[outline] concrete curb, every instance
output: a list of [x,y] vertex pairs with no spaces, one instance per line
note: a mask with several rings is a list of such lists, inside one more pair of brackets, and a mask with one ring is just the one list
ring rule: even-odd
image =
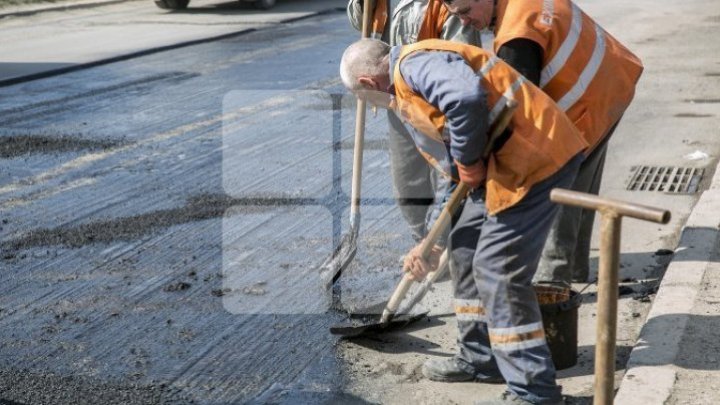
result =
[[704,192],[693,209],[682,231],[680,240],[674,256],[665,273],[653,305],[627,363],[627,369],[615,398],[615,403],[626,405],[664,404],[671,397],[676,379],[676,368],[675,363],[685,331],[697,294],[701,287],[708,264],[713,255],[718,237],[718,207],[720,207],[720,172],[716,171],[709,189]]

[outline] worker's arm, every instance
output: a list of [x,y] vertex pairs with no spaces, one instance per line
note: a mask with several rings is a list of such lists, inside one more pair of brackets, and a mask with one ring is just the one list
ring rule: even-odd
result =
[[481,39],[480,32],[469,25],[464,26],[458,17],[451,15],[445,22],[442,29],[440,39],[473,45],[481,47]]
[[356,30],[360,31],[362,30],[363,0],[349,0],[347,7],[347,12],[349,20],[351,24]]
[[504,44],[498,49],[497,56],[503,60],[524,76],[535,85],[539,86],[542,67],[543,51],[539,44],[531,40],[522,38],[518,38],[510,41]]
[[480,79],[460,55],[452,52],[438,52],[417,52],[405,58],[400,65],[400,71],[409,86],[431,104],[443,112],[446,118],[446,126],[450,135],[450,155],[458,167],[460,179],[468,183],[471,188],[479,186],[485,175],[485,168],[480,156],[487,140],[488,122],[488,110],[485,91],[479,84]]

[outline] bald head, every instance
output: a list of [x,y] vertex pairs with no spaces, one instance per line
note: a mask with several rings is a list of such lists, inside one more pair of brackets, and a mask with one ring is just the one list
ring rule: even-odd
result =
[[[345,51],[342,57],[340,67],[340,74],[344,85],[351,91],[355,91],[364,87],[359,78],[367,77],[376,79],[389,77],[389,63],[388,58],[390,47],[387,43],[374,39],[361,39],[348,47]],[[381,80],[384,82],[388,80]]]

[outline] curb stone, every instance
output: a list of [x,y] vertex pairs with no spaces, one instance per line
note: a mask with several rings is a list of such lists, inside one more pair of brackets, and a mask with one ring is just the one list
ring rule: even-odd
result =
[[698,291],[702,288],[704,276],[715,251],[718,235],[718,213],[720,209],[720,172],[716,171],[709,189],[703,193],[693,209],[682,230],[681,237],[673,258],[664,275],[655,300],[637,341],[631,352],[624,375],[615,399],[615,403],[626,405],[664,404],[672,395],[677,373],[675,363],[685,331]]

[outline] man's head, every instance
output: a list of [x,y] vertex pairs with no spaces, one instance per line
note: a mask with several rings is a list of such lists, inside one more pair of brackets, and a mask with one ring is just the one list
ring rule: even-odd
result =
[[458,17],[464,25],[470,25],[479,30],[487,28],[490,24],[492,20],[494,12],[494,0],[444,0],[445,5],[450,13]]
[[386,107],[386,100],[389,104],[388,88],[390,84],[389,71],[389,45],[384,42],[373,39],[362,39],[349,46],[345,51],[342,57],[340,67],[340,73],[343,84],[359,97],[382,107]]

